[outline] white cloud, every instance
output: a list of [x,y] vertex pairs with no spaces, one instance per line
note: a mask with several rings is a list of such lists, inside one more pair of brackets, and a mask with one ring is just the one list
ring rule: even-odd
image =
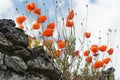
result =
[[13,0],[1,0],[0,3],[0,18],[9,18],[13,19],[16,15],[15,12],[15,8],[13,4]]

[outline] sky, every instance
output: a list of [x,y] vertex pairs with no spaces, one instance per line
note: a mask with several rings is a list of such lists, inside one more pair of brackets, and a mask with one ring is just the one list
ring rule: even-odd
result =
[[[85,24],[84,26],[87,26],[86,31],[90,31],[92,35],[91,37],[92,41],[92,43],[98,43],[98,39],[97,38],[101,36],[101,44],[106,44],[108,40],[107,41],[106,34],[108,33],[108,29],[112,30],[111,41],[111,47],[115,47],[115,53],[114,53],[112,58],[113,60],[114,66],[116,70],[115,74],[116,80],[120,77],[119,75],[120,73],[120,61],[118,56],[120,56],[119,51],[120,48],[116,48],[120,43],[120,36],[119,38],[120,30],[120,4],[120,0],[73,0],[73,4],[72,4],[75,11],[77,15],[75,20],[76,22],[75,27],[76,25],[76,30],[77,36],[82,36],[78,33],[81,33],[81,25],[80,27],[81,22]],[[19,15],[23,14],[21,13],[26,13],[23,11],[25,11],[24,7],[23,0],[1,0],[0,3],[0,19],[7,18],[14,19]],[[53,3],[50,1],[44,2],[49,6],[45,6],[49,9],[50,9],[49,14],[51,15],[50,17],[52,21],[54,19],[51,17],[54,17],[53,10],[54,9],[52,5]],[[62,6],[64,15],[68,15],[66,14],[64,14],[65,13],[67,0],[62,0],[63,2],[63,6]],[[40,2],[43,0],[40,0],[38,6],[41,7],[43,2]],[[16,8],[19,8],[19,10],[17,13]],[[86,8],[86,5],[88,5],[88,8]],[[116,33],[113,31],[116,30]],[[29,0],[30,2],[33,0]],[[86,21],[87,19],[87,23]]]

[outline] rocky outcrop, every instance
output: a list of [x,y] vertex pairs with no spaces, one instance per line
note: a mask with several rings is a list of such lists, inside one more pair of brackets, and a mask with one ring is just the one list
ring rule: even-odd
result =
[[28,37],[24,32],[24,31],[20,29],[15,27],[16,26],[13,20],[7,19],[3,19],[1,20],[0,21],[0,80],[59,80],[61,75],[59,70],[58,69],[54,67],[54,65],[51,61],[51,57],[45,52],[42,46],[35,47],[31,49],[27,48],[28,44]]

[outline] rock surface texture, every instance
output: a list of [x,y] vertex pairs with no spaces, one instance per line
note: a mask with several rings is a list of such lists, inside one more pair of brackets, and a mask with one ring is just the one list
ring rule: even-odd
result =
[[35,47],[31,49],[27,48],[28,44],[28,37],[24,32],[24,31],[15,27],[16,26],[13,20],[7,19],[3,19],[1,20],[0,21],[0,80],[59,80],[60,76],[60,71],[56,68],[53,65],[51,61],[51,57],[45,52],[42,46]]

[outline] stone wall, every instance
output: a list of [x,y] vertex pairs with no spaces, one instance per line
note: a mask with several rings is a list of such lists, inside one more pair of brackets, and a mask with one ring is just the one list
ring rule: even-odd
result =
[[1,20],[0,21],[0,80],[59,80],[60,76],[60,71],[56,68],[54,66],[52,62],[51,63],[51,58],[44,50],[42,46],[35,47],[31,49],[27,48],[28,44],[28,37],[24,32],[24,31],[20,29],[15,27],[16,26],[13,20],[7,19],[3,19]]

